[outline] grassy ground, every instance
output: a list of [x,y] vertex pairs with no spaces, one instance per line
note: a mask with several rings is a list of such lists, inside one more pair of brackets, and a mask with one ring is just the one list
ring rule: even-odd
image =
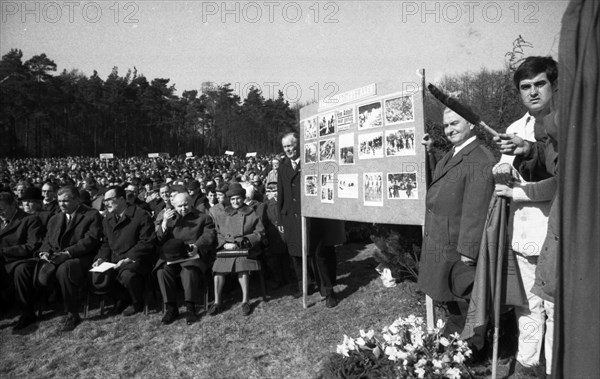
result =
[[[240,308],[241,294],[237,288],[229,294],[229,301],[224,312],[214,317],[203,315],[195,325],[187,326],[182,318],[167,327],[160,324],[161,313],[156,309],[147,315],[140,314],[131,317],[99,315],[99,309],[95,308],[86,320],[71,333],[57,333],[60,317],[56,312],[48,310],[40,323],[26,329],[22,335],[13,335],[11,327],[16,321],[16,316],[0,319],[0,378],[47,378],[54,377],[117,378],[121,377],[162,378],[317,378],[323,362],[342,340],[344,333],[356,337],[360,328],[379,330],[401,315],[424,315],[424,296],[417,292],[415,283],[405,282],[394,288],[383,288],[374,267],[376,263],[372,257],[373,245],[351,244],[339,248],[338,284],[336,288],[340,302],[336,308],[327,309],[318,292],[308,297],[308,309],[303,309],[301,299],[292,299],[290,287],[269,293],[270,299],[265,304],[259,296],[258,283],[253,283],[252,298],[253,313],[247,317],[242,316]],[[476,369],[476,376],[486,376],[490,365],[483,365]]]

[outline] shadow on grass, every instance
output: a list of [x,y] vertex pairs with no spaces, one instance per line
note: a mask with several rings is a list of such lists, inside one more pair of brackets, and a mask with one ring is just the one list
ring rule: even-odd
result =
[[337,285],[344,285],[344,289],[336,293],[336,297],[340,300],[348,298],[359,289],[369,284],[370,282],[379,277],[379,275],[375,270],[377,263],[375,259],[371,256],[365,256],[360,253],[366,248],[366,243],[350,243],[336,248],[338,262],[337,273]]

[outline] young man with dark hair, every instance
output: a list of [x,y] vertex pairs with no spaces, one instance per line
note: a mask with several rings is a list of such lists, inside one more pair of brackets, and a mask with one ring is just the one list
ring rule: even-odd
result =
[[[519,170],[523,180],[513,181],[513,172],[521,168],[522,159],[504,153],[493,171],[496,181],[496,194],[511,199],[508,226],[508,232],[528,301],[528,307],[515,307],[519,330],[519,337],[516,372],[539,374],[540,355],[544,344],[546,366],[548,375],[551,369],[554,319],[554,299],[543,292],[534,290],[538,263],[548,228],[548,217],[557,184],[556,178],[544,170]],[[514,75],[514,81],[523,104],[529,110],[526,114],[508,127],[506,133],[530,142],[543,141],[547,138],[547,130],[543,127],[542,119],[551,113],[558,82],[557,62],[550,57],[529,57],[519,66]]]

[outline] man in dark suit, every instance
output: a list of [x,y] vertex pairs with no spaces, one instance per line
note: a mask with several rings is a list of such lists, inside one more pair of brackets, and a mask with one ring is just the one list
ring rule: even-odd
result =
[[[299,136],[295,133],[287,133],[282,139],[282,144],[286,158],[279,167],[277,184],[279,217],[279,229],[283,232],[288,251],[291,258],[298,282],[298,291],[293,296],[299,298],[302,294],[302,246],[301,215],[301,190],[299,144]],[[312,271],[322,296],[326,297],[326,304],[328,308],[335,307],[338,302],[333,289],[336,278],[336,267],[337,263],[334,245],[344,242],[343,222],[333,220],[311,219],[307,226],[309,236],[308,267]]]
[[53,214],[60,212],[60,211],[56,197],[56,191],[57,189],[55,184],[51,182],[46,182],[42,187],[43,205],[43,209]]
[[41,244],[44,229],[38,217],[34,215],[30,215],[18,208],[15,196],[9,192],[0,192],[0,290],[7,288],[12,280],[14,285],[18,301],[21,308],[21,315],[14,329],[19,330],[24,328],[36,321],[34,310],[35,291],[33,285],[35,262],[32,258]]
[[143,292],[145,279],[150,273],[155,260],[155,238],[154,225],[150,216],[143,209],[127,203],[125,191],[120,187],[110,187],[104,196],[104,203],[109,213],[103,221],[104,240],[93,266],[97,266],[104,262],[115,263],[114,271],[93,276],[94,279],[105,278],[101,280],[93,280],[92,285],[99,290],[112,288],[116,283],[128,291],[128,296],[123,291],[119,291],[119,299],[114,313],[118,314],[122,312],[126,317],[141,312],[144,306]]
[[[492,175],[492,168],[496,161],[492,154],[475,135],[474,126],[450,109],[446,109],[443,116],[444,133],[454,147],[437,163],[426,199],[426,214],[424,239],[420,262],[418,283],[422,290],[434,300],[446,303],[449,313],[444,334],[460,333],[464,326],[468,304],[469,289],[472,284],[486,215],[494,186]],[[484,341],[473,341],[478,344]]]
[[[91,268],[93,257],[97,252],[102,236],[102,218],[99,211],[81,204],[79,191],[74,186],[67,186],[59,189],[58,194],[58,202],[61,212],[53,216],[49,221],[45,238],[40,250],[39,257],[55,266],[55,277],[61,289],[65,309],[67,313],[62,323],[62,331],[72,331],[81,321],[79,314],[79,292],[84,286],[87,271]],[[42,284],[52,282],[53,275],[46,276],[43,270],[37,280]]]
[[216,236],[214,222],[209,215],[200,211],[192,206],[192,199],[188,193],[177,193],[172,200],[173,208],[166,210],[162,223],[157,231],[158,240],[163,245],[169,241],[175,239],[181,241],[188,247],[189,256],[199,254],[199,258],[179,263],[167,264],[170,260],[163,250],[155,268],[159,285],[166,308],[165,316],[160,320],[164,324],[170,324],[178,317],[177,296],[176,297],[177,280],[179,276],[183,287],[187,313],[186,320],[188,325],[194,323],[197,317],[195,305],[201,302],[202,275],[206,275],[209,271],[210,256],[215,246]]

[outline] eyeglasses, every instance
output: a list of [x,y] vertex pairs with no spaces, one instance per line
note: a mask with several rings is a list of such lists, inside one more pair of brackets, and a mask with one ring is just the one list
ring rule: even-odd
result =
[[105,198],[103,199],[103,203],[105,203],[114,202],[116,199],[116,197],[113,197],[109,198]]

